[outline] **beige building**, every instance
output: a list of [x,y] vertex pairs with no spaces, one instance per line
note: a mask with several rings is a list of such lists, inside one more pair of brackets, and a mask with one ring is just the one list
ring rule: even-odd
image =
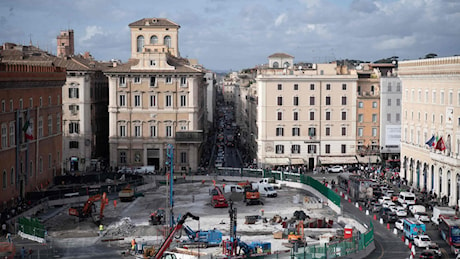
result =
[[[450,206],[457,205],[459,201],[460,185],[460,57],[439,58],[407,61],[400,62],[398,74],[401,80],[402,88],[402,128],[401,141],[402,177],[406,178],[411,186],[433,192],[439,197],[448,196]],[[425,144],[433,137],[444,140],[445,150],[436,149]]]
[[204,72],[200,69],[191,65],[189,61],[179,56],[178,41],[178,31],[180,26],[164,18],[145,18],[130,24],[131,36],[131,60],[125,64],[114,63],[114,67],[105,74],[109,77],[109,127],[110,165],[114,167],[129,166],[153,165],[157,169],[163,169],[167,160],[167,145],[174,145],[174,171],[179,172],[185,172],[197,170],[200,157],[206,122],[206,87],[204,83]]
[[268,67],[258,69],[256,80],[257,88],[257,124],[256,141],[258,146],[257,151],[257,162],[260,167],[281,166],[306,166],[311,169],[319,164],[323,165],[356,163],[356,119],[357,75],[356,71],[333,63],[329,64],[306,64],[302,66],[294,65],[294,57],[283,53],[275,53],[269,57]]

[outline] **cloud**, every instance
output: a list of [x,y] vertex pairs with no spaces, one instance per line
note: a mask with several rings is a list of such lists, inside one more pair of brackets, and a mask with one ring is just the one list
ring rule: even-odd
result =
[[284,13],[280,15],[276,18],[275,22],[275,26],[279,26],[286,22],[287,20],[287,15]]
[[99,34],[103,35],[104,34],[102,28],[103,27],[92,25],[94,26],[87,26],[85,29],[85,33],[79,40],[82,42],[88,41],[92,39],[95,36]]
[[389,39],[380,42],[376,44],[375,45],[374,47],[379,50],[383,50],[402,49],[412,47],[416,42],[416,37],[412,36],[404,36],[406,37]]

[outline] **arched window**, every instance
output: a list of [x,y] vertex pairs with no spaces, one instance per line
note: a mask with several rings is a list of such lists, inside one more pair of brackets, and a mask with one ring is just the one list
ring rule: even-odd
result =
[[290,63],[288,62],[286,62],[283,64],[284,68],[288,68],[290,65]]
[[3,171],[2,182],[2,188],[5,189],[6,189],[7,185],[7,174],[6,170]]
[[279,68],[279,63],[278,62],[274,62],[273,64],[273,68]]
[[169,48],[171,48],[171,37],[169,36],[165,36],[164,39],[164,45],[165,45]]
[[437,195],[441,196],[442,192],[442,168],[439,168],[439,184],[438,182],[439,186],[439,194]]
[[154,36],[151,36],[150,40],[150,44],[157,44],[158,42],[158,37],[156,35],[152,35]]
[[144,37],[141,35],[137,37],[137,52],[142,52],[144,45]]

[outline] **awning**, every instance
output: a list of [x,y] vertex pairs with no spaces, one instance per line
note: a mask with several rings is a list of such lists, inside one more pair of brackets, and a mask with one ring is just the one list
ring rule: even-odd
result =
[[291,165],[298,165],[302,164],[301,165],[305,164],[304,160],[301,158],[291,158],[290,161],[291,161]]
[[359,162],[362,163],[374,163],[381,162],[381,160],[379,156],[375,155],[371,155],[369,156],[357,156]]
[[289,159],[287,158],[264,158],[264,162],[265,164],[276,165],[289,165]]
[[355,156],[320,156],[319,159],[322,165],[323,164],[353,164],[358,163],[358,162]]

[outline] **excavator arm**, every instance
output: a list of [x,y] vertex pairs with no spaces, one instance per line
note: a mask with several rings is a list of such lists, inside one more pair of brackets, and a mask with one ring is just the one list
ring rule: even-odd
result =
[[187,212],[179,221],[177,224],[169,234],[156,253],[154,258],[156,259],[160,259],[163,255],[163,254],[169,247],[176,232],[180,230],[182,228],[185,221],[188,217],[190,217],[195,220],[199,220],[199,217],[194,215],[189,212]]

